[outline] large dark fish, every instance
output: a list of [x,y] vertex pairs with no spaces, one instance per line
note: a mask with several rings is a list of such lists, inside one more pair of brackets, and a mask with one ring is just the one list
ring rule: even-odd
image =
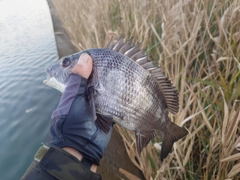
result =
[[175,141],[187,135],[186,129],[171,122],[167,114],[167,109],[173,113],[178,113],[178,95],[175,89],[159,67],[155,67],[152,63],[139,47],[139,45],[133,46],[131,40],[125,42],[122,37],[115,45],[111,40],[107,48],[100,48],[90,49],[71,55],[61,58],[59,63],[47,68],[48,79],[44,81],[45,84],[63,92],[65,88],[72,69],[77,62],[82,53],[87,53],[93,58],[93,71],[88,81],[89,95],[93,106],[93,113],[98,115],[97,122],[100,128],[106,132],[108,131],[109,121],[113,121],[128,129],[136,132],[137,151],[140,154],[142,150],[156,134],[159,129],[162,133],[163,141],[162,139],[161,159],[163,160],[169,153]]

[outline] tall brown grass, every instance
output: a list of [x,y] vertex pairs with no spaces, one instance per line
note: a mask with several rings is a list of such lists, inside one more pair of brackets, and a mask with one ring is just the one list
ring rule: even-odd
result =
[[[156,63],[160,64],[179,92],[180,108],[178,115],[170,115],[172,121],[180,125],[185,125],[190,133],[187,137],[175,143],[172,152],[162,163],[159,159],[159,154],[154,146],[161,141],[160,137],[155,138],[143,151],[140,158],[136,152],[134,133],[118,126],[117,128],[125,143],[126,149],[132,162],[140,169],[147,180],[168,179],[240,179],[240,57],[240,0],[234,0],[191,0],[150,0],[146,1],[134,0],[86,0],[74,0],[70,1],[58,0],[52,0],[60,18],[74,45],[80,50],[95,47],[105,47],[111,36],[116,39],[121,35],[128,37],[134,37],[134,42],[142,42],[142,47],[146,47],[146,51]],[[129,174],[124,168],[120,170],[130,179],[134,179],[134,175]]]

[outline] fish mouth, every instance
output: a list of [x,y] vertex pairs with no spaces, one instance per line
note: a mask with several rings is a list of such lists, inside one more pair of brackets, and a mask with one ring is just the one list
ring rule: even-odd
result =
[[45,69],[47,75],[47,79],[43,80],[43,83],[48,86],[56,89],[62,93],[63,93],[66,87],[66,85],[58,81],[55,77],[50,74],[52,73],[49,73],[49,69],[47,67],[46,70]]
[[48,75],[47,74],[47,79],[43,80],[43,82],[46,86],[52,77]]
[[49,67],[47,68],[45,68],[45,72],[47,75],[47,79],[43,80],[43,83],[46,85],[48,85],[48,83],[51,79],[52,78],[51,74],[51,70],[50,69],[52,68]]

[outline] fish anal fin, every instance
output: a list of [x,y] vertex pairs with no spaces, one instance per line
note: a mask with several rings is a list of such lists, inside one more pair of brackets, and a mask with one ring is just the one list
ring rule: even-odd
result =
[[182,138],[188,134],[188,131],[183,127],[181,127],[177,125],[170,121],[170,125],[167,130],[166,132],[168,133],[164,134],[163,132],[163,139],[162,144],[161,155],[160,155],[162,162],[164,158],[165,159],[171,150],[173,145],[173,143]]
[[156,132],[154,131],[152,131],[138,132],[138,130],[135,134],[136,138],[136,142],[137,150],[138,154],[140,155],[141,152],[144,147],[147,146],[147,145],[151,139],[155,137],[156,136]]
[[97,117],[96,122],[95,122],[99,129],[101,129],[104,133],[108,134],[108,133],[110,130],[110,128],[113,124],[113,118],[110,116],[104,115],[97,113],[96,115]]

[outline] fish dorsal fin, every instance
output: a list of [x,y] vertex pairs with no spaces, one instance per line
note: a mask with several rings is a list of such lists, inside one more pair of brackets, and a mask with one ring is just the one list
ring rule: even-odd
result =
[[162,67],[157,67],[153,65],[153,63],[147,58],[149,57],[145,55],[144,50],[140,50],[140,44],[134,45],[132,43],[132,39],[129,39],[129,40],[125,42],[124,38],[122,37],[114,44],[112,40],[112,38],[107,48],[120,53],[130,58],[140,65],[146,70],[149,71],[159,84],[159,86],[164,97],[165,102],[168,110],[172,113],[177,113],[179,108],[179,101],[178,94],[176,90],[172,85],[171,81],[165,76],[161,68]]
[[112,49],[114,45],[114,44],[112,37],[107,47],[108,49]]

